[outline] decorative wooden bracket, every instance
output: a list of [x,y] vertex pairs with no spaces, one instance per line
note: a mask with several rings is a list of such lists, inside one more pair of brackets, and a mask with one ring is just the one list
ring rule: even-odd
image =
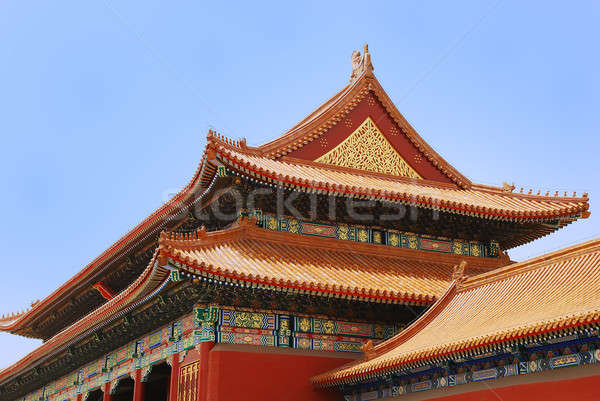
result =
[[116,295],[106,284],[101,281],[97,282],[92,287],[98,291],[104,298],[108,300],[112,299]]

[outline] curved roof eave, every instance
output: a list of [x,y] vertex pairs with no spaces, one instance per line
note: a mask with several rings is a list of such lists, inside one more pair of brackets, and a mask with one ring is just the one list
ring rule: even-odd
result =
[[[595,239],[518,263],[467,278],[458,276],[447,291],[426,313],[413,324],[394,337],[377,346],[361,360],[314,377],[312,381],[315,386],[333,386],[345,383],[355,383],[383,376],[389,372],[442,360],[499,344],[520,341],[577,327],[597,327],[600,323],[600,303],[595,295],[600,277],[600,239]],[[462,334],[450,340],[437,336],[437,344],[431,337],[431,333],[446,329],[450,334],[453,329],[447,325],[465,324],[459,317],[469,315],[465,319],[477,316],[468,337]],[[518,320],[523,311],[516,306],[516,298],[535,307],[542,307],[546,314],[538,316],[536,321]],[[490,317],[478,302],[483,302],[494,311],[493,320],[502,320],[503,324],[488,332],[482,321]],[[531,293],[541,296],[550,292],[571,296],[580,301],[575,303],[572,298],[553,297],[557,304],[539,303],[537,299],[532,299]],[[515,295],[499,314],[496,306],[505,303],[507,295],[501,289],[515,291]],[[489,300],[482,301],[471,291],[481,291],[477,294],[495,294],[496,303],[491,305]],[[562,288],[549,290],[546,281],[551,281]],[[577,276],[572,283],[563,277]],[[586,307],[582,308],[582,302],[587,302]]]
[[[197,169],[197,170],[188,184],[180,191],[108,248],[80,271],[45,298],[35,303],[27,310],[0,320],[0,331],[16,334],[26,330],[27,326],[44,313],[56,306],[57,300],[67,297],[79,288],[87,284],[100,272],[118,258],[157,231],[184,209],[189,203],[197,200],[201,195],[194,200],[194,196],[198,191],[209,187],[215,175],[215,171],[210,171],[213,164],[207,163],[206,150]],[[209,136],[213,134],[209,131]]]
[[72,344],[82,339],[94,331],[102,327],[148,300],[158,293],[169,281],[169,271],[158,264],[156,252],[149,265],[139,277],[128,287],[116,296],[76,322],[65,328],[40,346],[12,365],[0,371],[0,385],[14,377],[38,365],[53,356],[63,351]]

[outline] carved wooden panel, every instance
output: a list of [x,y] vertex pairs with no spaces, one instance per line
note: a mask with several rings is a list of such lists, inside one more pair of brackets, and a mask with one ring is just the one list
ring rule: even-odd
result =
[[337,146],[317,159],[316,161],[328,164],[374,172],[419,179],[422,178],[398,153],[378,128],[370,117],[367,117],[363,123],[350,135]]
[[196,401],[198,392],[198,379],[200,364],[200,360],[186,365],[181,366],[179,370],[178,381],[178,394],[177,401]]

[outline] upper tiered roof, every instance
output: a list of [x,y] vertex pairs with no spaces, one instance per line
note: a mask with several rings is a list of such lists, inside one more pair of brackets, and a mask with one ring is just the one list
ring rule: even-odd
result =
[[215,151],[217,160],[229,167],[265,181],[279,183],[299,190],[329,193],[333,195],[352,196],[401,202],[407,204],[489,219],[516,221],[568,218],[565,223],[571,222],[570,218],[575,218],[585,213],[588,207],[587,197],[557,197],[516,194],[501,188],[473,184],[466,190],[455,185],[427,180],[419,180],[340,167],[302,160],[272,159],[262,156],[253,149],[241,149],[217,139],[210,138],[209,142]]
[[314,161],[326,155],[337,147],[350,136],[370,117],[375,127],[368,135],[363,136],[362,145],[367,144],[380,135],[388,145],[386,150],[393,150],[387,155],[394,155],[396,160],[400,160],[416,172],[419,177],[432,180],[454,183],[461,187],[469,187],[471,182],[447,162],[426,143],[396,108],[373,74],[373,67],[367,45],[362,56],[357,50],[352,54],[352,63],[353,69],[350,83],[316,110],[279,138],[257,148],[265,157],[279,159],[285,156]]
[[591,241],[486,273],[468,278],[458,274],[446,293],[419,319],[398,335],[376,347],[360,361],[314,378],[314,383],[321,386],[357,382],[384,376],[388,374],[471,354],[475,355],[516,343],[524,343],[569,330],[580,328],[598,328],[600,321],[600,299],[597,292],[600,287],[600,239]]
[[258,147],[247,147],[245,141],[233,142],[209,132],[207,147],[215,152],[220,162],[263,180],[312,191],[398,201],[491,219],[526,220],[554,219],[558,217],[587,217],[588,201],[587,195],[555,196],[515,193],[512,186],[495,187],[473,183],[448,163],[425,142],[396,108],[375,77],[366,45],[365,55],[353,54],[353,72],[350,84],[278,139]]

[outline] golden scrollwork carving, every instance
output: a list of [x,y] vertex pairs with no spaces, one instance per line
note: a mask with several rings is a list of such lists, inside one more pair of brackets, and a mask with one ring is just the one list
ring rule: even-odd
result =
[[315,161],[338,166],[359,169],[374,172],[419,179],[420,175],[400,156],[378,128],[369,116],[365,120],[355,131],[336,147],[320,157]]
[[190,364],[180,367],[179,372],[179,380],[178,399],[184,401],[195,401],[197,396],[197,383],[199,371],[200,361],[197,361]]

